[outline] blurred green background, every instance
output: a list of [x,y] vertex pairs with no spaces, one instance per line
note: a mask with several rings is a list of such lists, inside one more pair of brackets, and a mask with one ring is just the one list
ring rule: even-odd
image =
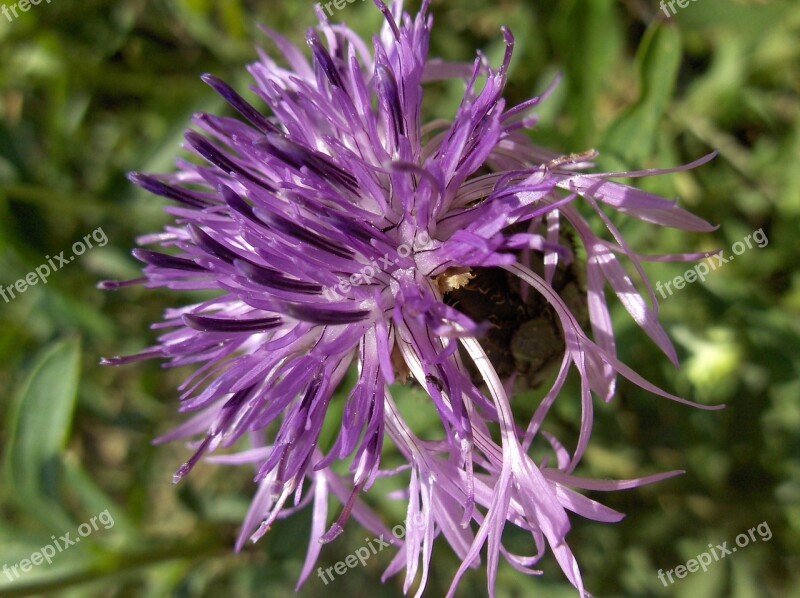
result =
[[[575,519],[570,538],[589,588],[597,597],[800,597],[800,275],[795,265],[800,251],[800,7],[797,2],[696,0],[667,20],[654,2],[598,0],[434,0],[433,56],[470,61],[479,47],[497,64],[503,50],[499,26],[510,25],[518,41],[507,96],[515,104],[543,89],[559,71],[565,79],[543,110],[537,141],[565,153],[598,148],[602,170],[672,167],[718,149],[720,157],[700,169],[638,183],[682,203],[721,228],[710,235],[691,235],[627,220],[621,224],[630,244],[647,254],[725,249],[760,228],[770,244],[748,251],[701,282],[689,285],[662,302],[662,319],[678,347],[683,367],[676,372],[617,304],[614,311],[622,359],[663,388],[704,404],[727,403],[723,412],[703,412],[665,401],[624,382],[612,405],[599,405],[594,437],[579,474],[603,478],[626,478],[681,468],[687,475],[639,490],[593,497],[629,515],[616,526]],[[236,556],[231,547],[253,491],[250,471],[202,464],[176,488],[170,478],[190,453],[179,443],[155,448],[150,441],[179,423],[176,387],[187,374],[149,363],[119,368],[98,367],[99,357],[133,352],[154,342],[148,325],[187,297],[132,288],[113,293],[96,291],[97,280],[137,277],[137,262],[129,255],[136,236],[158,230],[167,222],[161,201],[134,188],[125,178],[126,171],[169,171],[192,113],[228,111],[198,76],[210,71],[244,90],[249,83],[243,66],[255,59],[254,44],[267,44],[255,27],[261,21],[298,42],[315,20],[312,2],[177,0],[51,1],[0,23],[0,284],[8,286],[100,226],[110,239],[8,303],[0,299],[0,448],[3,460],[0,535],[0,564],[10,566],[107,509],[115,522],[12,582],[0,572],[1,596],[291,596],[308,542],[308,511],[278,524],[265,539]],[[401,596],[402,579],[378,585],[391,554],[387,551],[326,586],[314,575],[298,595]],[[756,542],[665,589],[656,575],[756,526],[767,521],[773,538]],[[545,558],[543,578],[528,578],[501,564],[497,596],[576,596],[550,557]],[[442,541],[437,546],[427,596],[442,596],[459,563]],[[370,2],[355,2],[334,15],[369,37],[381,21]],[[364,544],[365,531],[355,525],[323,551],[318,564],[326,568]],[[433,88],[425,108],[427,116],[452,116],[464,87],[454,84]],[[576,401],[562,401],[548,428],[567,441],[574,440],[579,422]],[[468,573],[459,596],[486,596],[484,571]],[[400,522],[403,509],[375,490],[369,500],[384,509],[390,526]],[[648,264],[652,280],[667,281],[687,269],[679,264]],[[514,402],[521,415],[533,411],[535,395]],[[398,390],[401,402],[420,401],[412,390]],[[416,427],[435,429],[435,421],[420,416]]]

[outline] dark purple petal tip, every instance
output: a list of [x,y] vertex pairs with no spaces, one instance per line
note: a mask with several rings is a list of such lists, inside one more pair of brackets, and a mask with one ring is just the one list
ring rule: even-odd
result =
[[186,314],[182,318],[186,325],[195,330],[212,333],[217,332],[250,333],[267,331],[281,326],[282,322],[279,317],[274,317],[250,319],[217,318],[192,314]]

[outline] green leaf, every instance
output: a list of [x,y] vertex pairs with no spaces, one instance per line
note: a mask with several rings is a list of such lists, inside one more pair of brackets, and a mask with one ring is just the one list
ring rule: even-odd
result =
[[574,121],[569,147],[584,147],[595,144],[595,131],[599,99],[608,79],[607,74],[615,65],[620,53],[621,32],[616,14],[618,4],[612,0],[573,0],[557,3],[557,24],[554,34],[560,43],[575,50],[563,56],[566,84],[569,90],[565,111]]
[[672,100],[682,58],[681,37],[678,28],[658,23],[648,30],[637,53],[637,64],[639,87],[639,97],[636,103],[623,112],[609,128],[604,141],[603,150],[621,160],[624,167],[637,168],[645,161],[652,156],[663,117]]
[[10,433],[6,451],[6,486],[22,510],[50,528],[57,530],[67,529],[74,524],[60,505],[57,489],[60,455],[68,440],[78,387],[80,362],[80,342],[77,338],[54,343],[42,351],[15,400],[10,420]]
[[142,531],[130,520],[128,516],[96,482],[74,457],[63,461],[64,480],[71,492],[80,502],[83,506],[83,512],[87,514],[96,515],[108,510],[110,515],[113,519],[113,531],[127,540],[138,539]]

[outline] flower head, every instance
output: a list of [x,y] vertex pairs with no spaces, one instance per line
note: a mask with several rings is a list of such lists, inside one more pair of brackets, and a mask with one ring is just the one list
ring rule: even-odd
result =
[[[675,353],[657,318],[657,304],[640,262],[604,211],[614,210],[651,223],[702,232],[712,227],[667,200],[608,180],[659,173],[585,174],[594,153],[559,156],[532,144],[525,132],[536,124],[534,111],[545,96],[508,108],[502,97],[515,40],[505,28],[506,54],[496,70],[480,55],[472,65],[451,64],[427,58],[432,21],[426,0],[416,17],[403,12],[400,0],[389,8],[375,0],[386,21],[371,48],[348,28],[328,23],[320,11],[320,26],[307,35],[311,59],[279,34],[265,30],[283,56],[283,66],[263,52],[250,69],[256,95],[270,108],[268,117],[215,76],[202,77],[240,113],[244,120],[199,114],[186,138],[187,148],[202,160],[179,162],[175,175],[130,175],[144,189],[174,201],[174,225],[139,241],[163,250],[135,249],[133,255],[144,263],[145,286],[215,292],[215,298],[166,312],[159,344],[135,356],[107,360],[117,364],[145,358],[165,358],[171,366],[201,365],[181,387],[181,410],[196,414],[163,440],[199,438],[194,454],[175,476],[177,482],[203,457],[221,448],[246,445],[242,452],[207,458],[222,463],[255,465],[258,488],[238,544],[264,535],[274,521],[313,501],[312,537],[300,584],[311,574],[322,544],[336,537],[351,516],[378,535],[390,530],[359,498],[379,476],[408,476],[407,533],[385,576],[406,570],[405,591],[419,578],[417,596],[425,589],[434,539],[444,537],[462,561],[449,595],[468,568],[476,567],[485,545],[491,592],[501,555],[514,567],[531,574],[548,544],[569,580],[583,593],[583,581],[565,538],[570,527],[568,510],[598,521],[618,521],[622,516],[572,489],[608,490],[635,487],[676,473],[625,482],[597,482],[572,475],[588,443],[592,424],[592,393],[610,401],[618,373],[655,393],[680,401],[646,382],[616,358],[614,335],[604,293],[607,283],[643,330],[675,362]],[[523,301],[531,293],[548,306],[560,326],[560,367],[549,392],[526,427],[515,420],[508,397],[513,381],[499,375],[482,342],[493,323],[470,316],[453,298],[479,272],[499,272],[513,280]],[[540,428],[574,364],[581,376],[583,415],[579,440],[572,453]],[[398,411],[389,386],[407,374],[426,391],[442,422],[443,441],[419,438]],[[591,330],[585,330],[567,299],[553,285],[557,269],[573,259],[571,248],[560,240],[566,227],[586,250],[584,298]],[[464,80],[465,96],[453,121],[421,122],[424,83],[451,78]],[[347,397],[335,444],[327,450],[318,441],[335,392],[353,365],[358,379]],[[500,537],[508,523],[529,532],[536,550],[530,557],[509,553]],[[535,463],[528,450],[541,434],[554,450],[555,464]],[[388,440],[408,464],[397,471],[381,470],[381,453]],[[579,202],[604,222],[613,241],[594,235]],[[339,497],[344,507],[330,524],[328,495]],[[350,476],[336,474],[333,463],[350,459]],[[620,260],[629,260],[641,279],[637,287]]]

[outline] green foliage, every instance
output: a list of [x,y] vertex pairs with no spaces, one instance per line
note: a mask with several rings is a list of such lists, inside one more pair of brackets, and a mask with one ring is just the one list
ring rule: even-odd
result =
[[[431,53],[453,60],[473,60],[475,48],[483,48],[496,65],[502,46],[499,26],[508,24],[518,39],[507,96],[515,103],[543,90],[560,71],[565,79],[542,111],[537,141],[565,152],[601,149],[600,167],[613,170],[671,167],[718,149],[718,159],[696,171],[640,182],[648,189],[674,198],[721,228],[711,235],[689,235],[622,220],[623,231],[634,247],[653,254],[725,249],[760,228],[770,241],[662,301],[661,315],[678,347],[683,367],[675,372],[620,308],[614,310],[622,359],[658,385],[705,404],[727,403],[725,412],[707,413],[659,400],[625,383],[611,406],[597,405],[597,428],[580,473],[597,477],[635,477],[676,468],[687,475],[638,491],[593,497],[629,515],[613,527],[576,520],[570,538],[595,596],[800,597],[800,273],[795,266],[800,245],[800,8],[795,1],[696,0],[667,20],[655,2],[487,0],[433,2],[436,25]],[[310,526],[308,512],[281,523],[260,543],[234,555],[232,544],[253,492],[250,473],[203,464],[176,488],[168,481],[189,453],[182,445],[153,447],[150,440],[179,423],[176,388],[186,373],[147,364],[111,369],[98,366],[99,356],[133,352],[155,341],[148,327],[167,308],[189,298],[133,288],[110,294],[95,289],[97,280],[135,278],[139,269],[128,253],[136,236],[158,230],[166,221],[161,202],[135,189],[124,177],[127,170],[169,171],[193,112],[227,110],[198,76],[210,71],[246,89],[245,64],[257,58],[252,44],[268,44],[255,25],[261,21],[298,42],[315,20],[312,2],[137,0],[57,2],[36,5],[11,22],[0,16],[0,280],[5,288],[101,225],[110,240],[0,307],[0,443],[4,468],[0,505],[0,564],[14,565],[107,508],[115,523],[12,581],[0,572],[0,596],[291,596],[302,565]],[[322,596],[334,591],[353,596],[401,595],[401,580],[376,588],[391,557],[386,551],[366,566],[336,579],[329,588],[313,575],[299,596]],[[656,576],[766,520],[774,534],[665,589]],[[574,596],[550,557],[543,578],[526,578],[505,565],[500,568],[497,596]],[[434,438],[435,414],[413,390],[397,388],[399,408]],[[370,1],[348,4],[333,16],[367,35],[381,22]],[[438,545],[428,596],[443,595],[458,564],[450,549]],[[322,552],[320,566],[330,566],[364,544],[364,531],[353,527]],[[546,427],[566,438],[578,436],[577,402],[561,404]],[[427,114],[444,117],[457,106],[462,87],[435,87]],[[687,265],[649,263],[650,278],[666,282],[687,270]],[[381,505],[391,526],[403,515],[378,486],[368,499]],[[463,596],[485,596],[485,572],[473,572],[460,589]],[[521,416],[535,410],[535,396],[514,401]],[[532,550],[524,538],[509,537],[522,553]]]
[[79,374],[80,344],[71,340],[46,348],[43,355],[35,362],[34,371],[23,387],[9,418],[10,429],[6,457],[6,478],[4,487],[9,490],[19,507],[36,519],[49,526],[62,527],[71,522],[63,513],[56,492],[57,467],[59,456],[65,448],[71,429],[71,421],[76,399]]

